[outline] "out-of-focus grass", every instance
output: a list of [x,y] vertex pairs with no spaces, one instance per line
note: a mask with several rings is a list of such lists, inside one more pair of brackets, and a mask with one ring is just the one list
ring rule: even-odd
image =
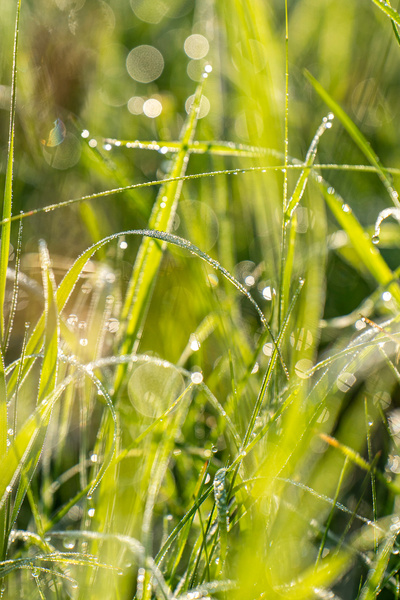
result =
[[[271,598],[397,598],[399,517],[398,310],[400,295],[397,277],[399,229],[385,217],[398,217],[396,133],[399,47],[393,28],[399,20],[395,7],[377,2],[294,2],[162,0],[22,2],[18,49],[12,62],[16,2],[4,0],[0,25],[1,177],[4,183],[0,284],[0,501],[0,598],[200,598],[204,597]],[[133,57],[143,50],[150,53],[140,68]],[[395,208],[380,215],[379,240],[374,225],[381,210]]]

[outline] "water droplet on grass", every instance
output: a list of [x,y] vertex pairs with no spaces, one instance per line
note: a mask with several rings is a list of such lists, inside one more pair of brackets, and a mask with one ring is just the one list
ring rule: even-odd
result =
[[380,241],[379,235],[373,235],[371,239],[371,240],[374,245],[378,245]]
[[191,379],[192,383],[197,384],[198,384],[202,383],[203,379],[203,376],[201,372],[196,372],[198,371],[191,373]]

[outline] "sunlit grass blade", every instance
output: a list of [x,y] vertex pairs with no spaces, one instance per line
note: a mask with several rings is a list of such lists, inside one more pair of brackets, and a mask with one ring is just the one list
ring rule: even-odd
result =
[[364,265],[378,283],[383,286],[387,287],[395,299],[397,303],[400,303],[400,290],[399,286],[396,282],[396,277],[372,242],[348,205],[342,199],[336,191],[321,179],[319,182],[322,192],[329,207],[339,224],[346,232],[355,251]]
[[56,386],[56,382],[58,362],[59,324],[57,306],[55,296],[55,282],[51,267],[50,258],[45,242],[40,241],[40,253],[42,270],[43,284],[45,295],[45,336],[43,361],[40,376],[38,396],[37,403],[42,402],[46,396],[50,395]]
[[285,210],[285,220],[288,221],[290,220],[303,195],[312,166],[315,160],[319,141],[324,132],[332,126],[333,114],[329,114],[327,118],[325,116],[313,139],[307,152],[304,163],[304,168],[301,173],[291,197]]
[[[163,248],[153,240],[147,238],[143,240],[138,252],[121,313],[121,320],[123,324],[123,336],[121,341],[120,354],[129,354],[133,349],[149,304],[157,273],[163,253]],[[160,188],[149,221],[149,229],[158,229],[168,232],[171,228],[182,186],[182,182],[173,182]],[[182,134],[180,150],[176,156],[171,172],[171,177],[181,176],[185,174],[188,162],[188,144],[192,142],[194,137],[203,88],[203,84],[199,84]],[[117,393],[122,382],[126,367],[122,366],[117,369],[114,388]]]
[[2,344],[4,347],[5,326],[4,303],[5,299],[7,264],[8,266],[11,229],[11,222],[7,219],[10,219],[12,212],[13,175],[14,171],[14,147],[15,129],[16,107],[17,58],[18,52],[18,41],[19,23],[21,0],[18,0],[14,34],[13,64],[12,68],[11,101],[9,131],[5,186],[2,211],[2,221],[6,220],[1,230],[0,267],[0,329]]
[[382,588],[382,583],[385,576],[388,565],[396,538],[399,532],[398,526],[392,526],[391,531],[386,540],[382,543],[375,560],[373,562],[369,571],[367,579],[362,588],[360,596],[359,595],[360,600],[374,600]]
[[373,3],[378,7],[393,21],[398,25],[400,25],[400,16],[398,12],[391,7],[390,2],[386,2],[381,0],[372,0]]
[[[397,191],[393,187],[392,183],[389,179],[378,157],[367,140],[358,128],[345,112],[313,76],[306,70],[305,75],[318,94],[337,117],[353,140],[369,161],[377,170],[378,174],[392,201],[396,207],[400,207],[400,204]],[[376,4],[381,4],[378,0]]]
[[5,334],[4,341],[4,346],[5,352],[8,348],[9,342],[13,326],[15,315],[17,309],[18,293],[19,292],[20,266],[22,247],[22,237],[23,223],[24,222],[20,221],[18,236],[17,248],[15,260],[14,281],[12,297],[7,327]]

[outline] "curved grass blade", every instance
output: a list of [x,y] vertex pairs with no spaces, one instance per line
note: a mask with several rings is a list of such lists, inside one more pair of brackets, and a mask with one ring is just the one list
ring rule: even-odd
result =
[[400,301],[400,288],[395,275],[390,269],[383,258],[370,239],[348,205],[343,200],[337,192],[331,187],[321,177],[317,179],[325,199],[331,211],[340,225],[346,232],[353,247],[362,262],[377,282],[381,285],[387,287],[399,305]]
[[332,121],[334,117],[333,113],[329,113],[328,117],[324,117],[322,122],[317,131],[310,145],[305,158],[304,167],[297,182],[293,193],[285,210],[285,220],[286,222],[290,221],[294,211],[297,207],[304,193],[308,178],[316,156],[319,141],[324,132],[332,127]]
[[7,221],[2,225],[1,234],[0,265],[0,331],[3,348],[4,346],[5,326],[4,307],[6,284],[6,277],[8,261],[11,229],[11,223],[10,219],[12,212],[13,171],[16,106],[17,57],[18,51],[18,40],[19,24],[21,0],[18,0],[14,34],[13,62],[12,71],[11,94],[11,102],[7,159],[5,185],[2,213],[2,221]]
[[[378,175],[386,189],[393,203],[396,207],[400,207],[399,197],[397,192],[393,187],[392,183],[389,179],[378,157],[364,136],[345,112],[313,76],[306,70],[305,73],[306,77],[319,95],[337,117],[359,148],[370,162],[377,170]],[[379,1],[377,4],[381,4]]]
[[[189,241],[169,233],[155,230],[139,229],[116,233],[101,240],[87,249],[75,262],[65,276],[57,289],[56,297],[58,313],[62,311],[77,282],[81,272],[88,261],[96,251],[122,235],[139,235],[175,245],[187,250],[200,258],[217,270],[249,300],[258,314],[261,322],[268,331],[283,365],[284,363],[272,331],[262,311],[247,289],[217,261],[212,258]],[[44,315],[41,316],[26,346],[26,364],[24,368],[24,372],[31,367],[35,359],[34,355],[39,352],[44,328]],[[16,380],[15,370],[9,381],[9,393],[12,394],[15,388]]]

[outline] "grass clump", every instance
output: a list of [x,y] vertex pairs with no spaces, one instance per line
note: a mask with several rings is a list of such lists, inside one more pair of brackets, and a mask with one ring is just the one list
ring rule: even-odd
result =
[[[392,75],[398,60],[398,13],[393,6],[379,2],[319,6],[305,0],[290,5],[243,1],[206,3],[180,0],[148,8],[141,2],[56,2],[42,14],[44,4],[5,2],[3,46],[10,55],[12,15],[16,12],[13,61],[2,63],[1,105],[9,114],[8,143],[2,154],[3,200],[0,267],[0,598],[135,598],[139,600],[221,598],[398,598],[399,528],[398,308],[400,301],[397,265],[399,231],[387,218],[398,218],[397,168],[384,166],[396,164]],[[370,45],[386,49],[384,64],[374,56],[359,66],[362,50]],[[332,26],[343,15],[350,18],[330,54]],[[135,64],[135,48],[154,57],[157,74],[151,76],[152,62]]]

